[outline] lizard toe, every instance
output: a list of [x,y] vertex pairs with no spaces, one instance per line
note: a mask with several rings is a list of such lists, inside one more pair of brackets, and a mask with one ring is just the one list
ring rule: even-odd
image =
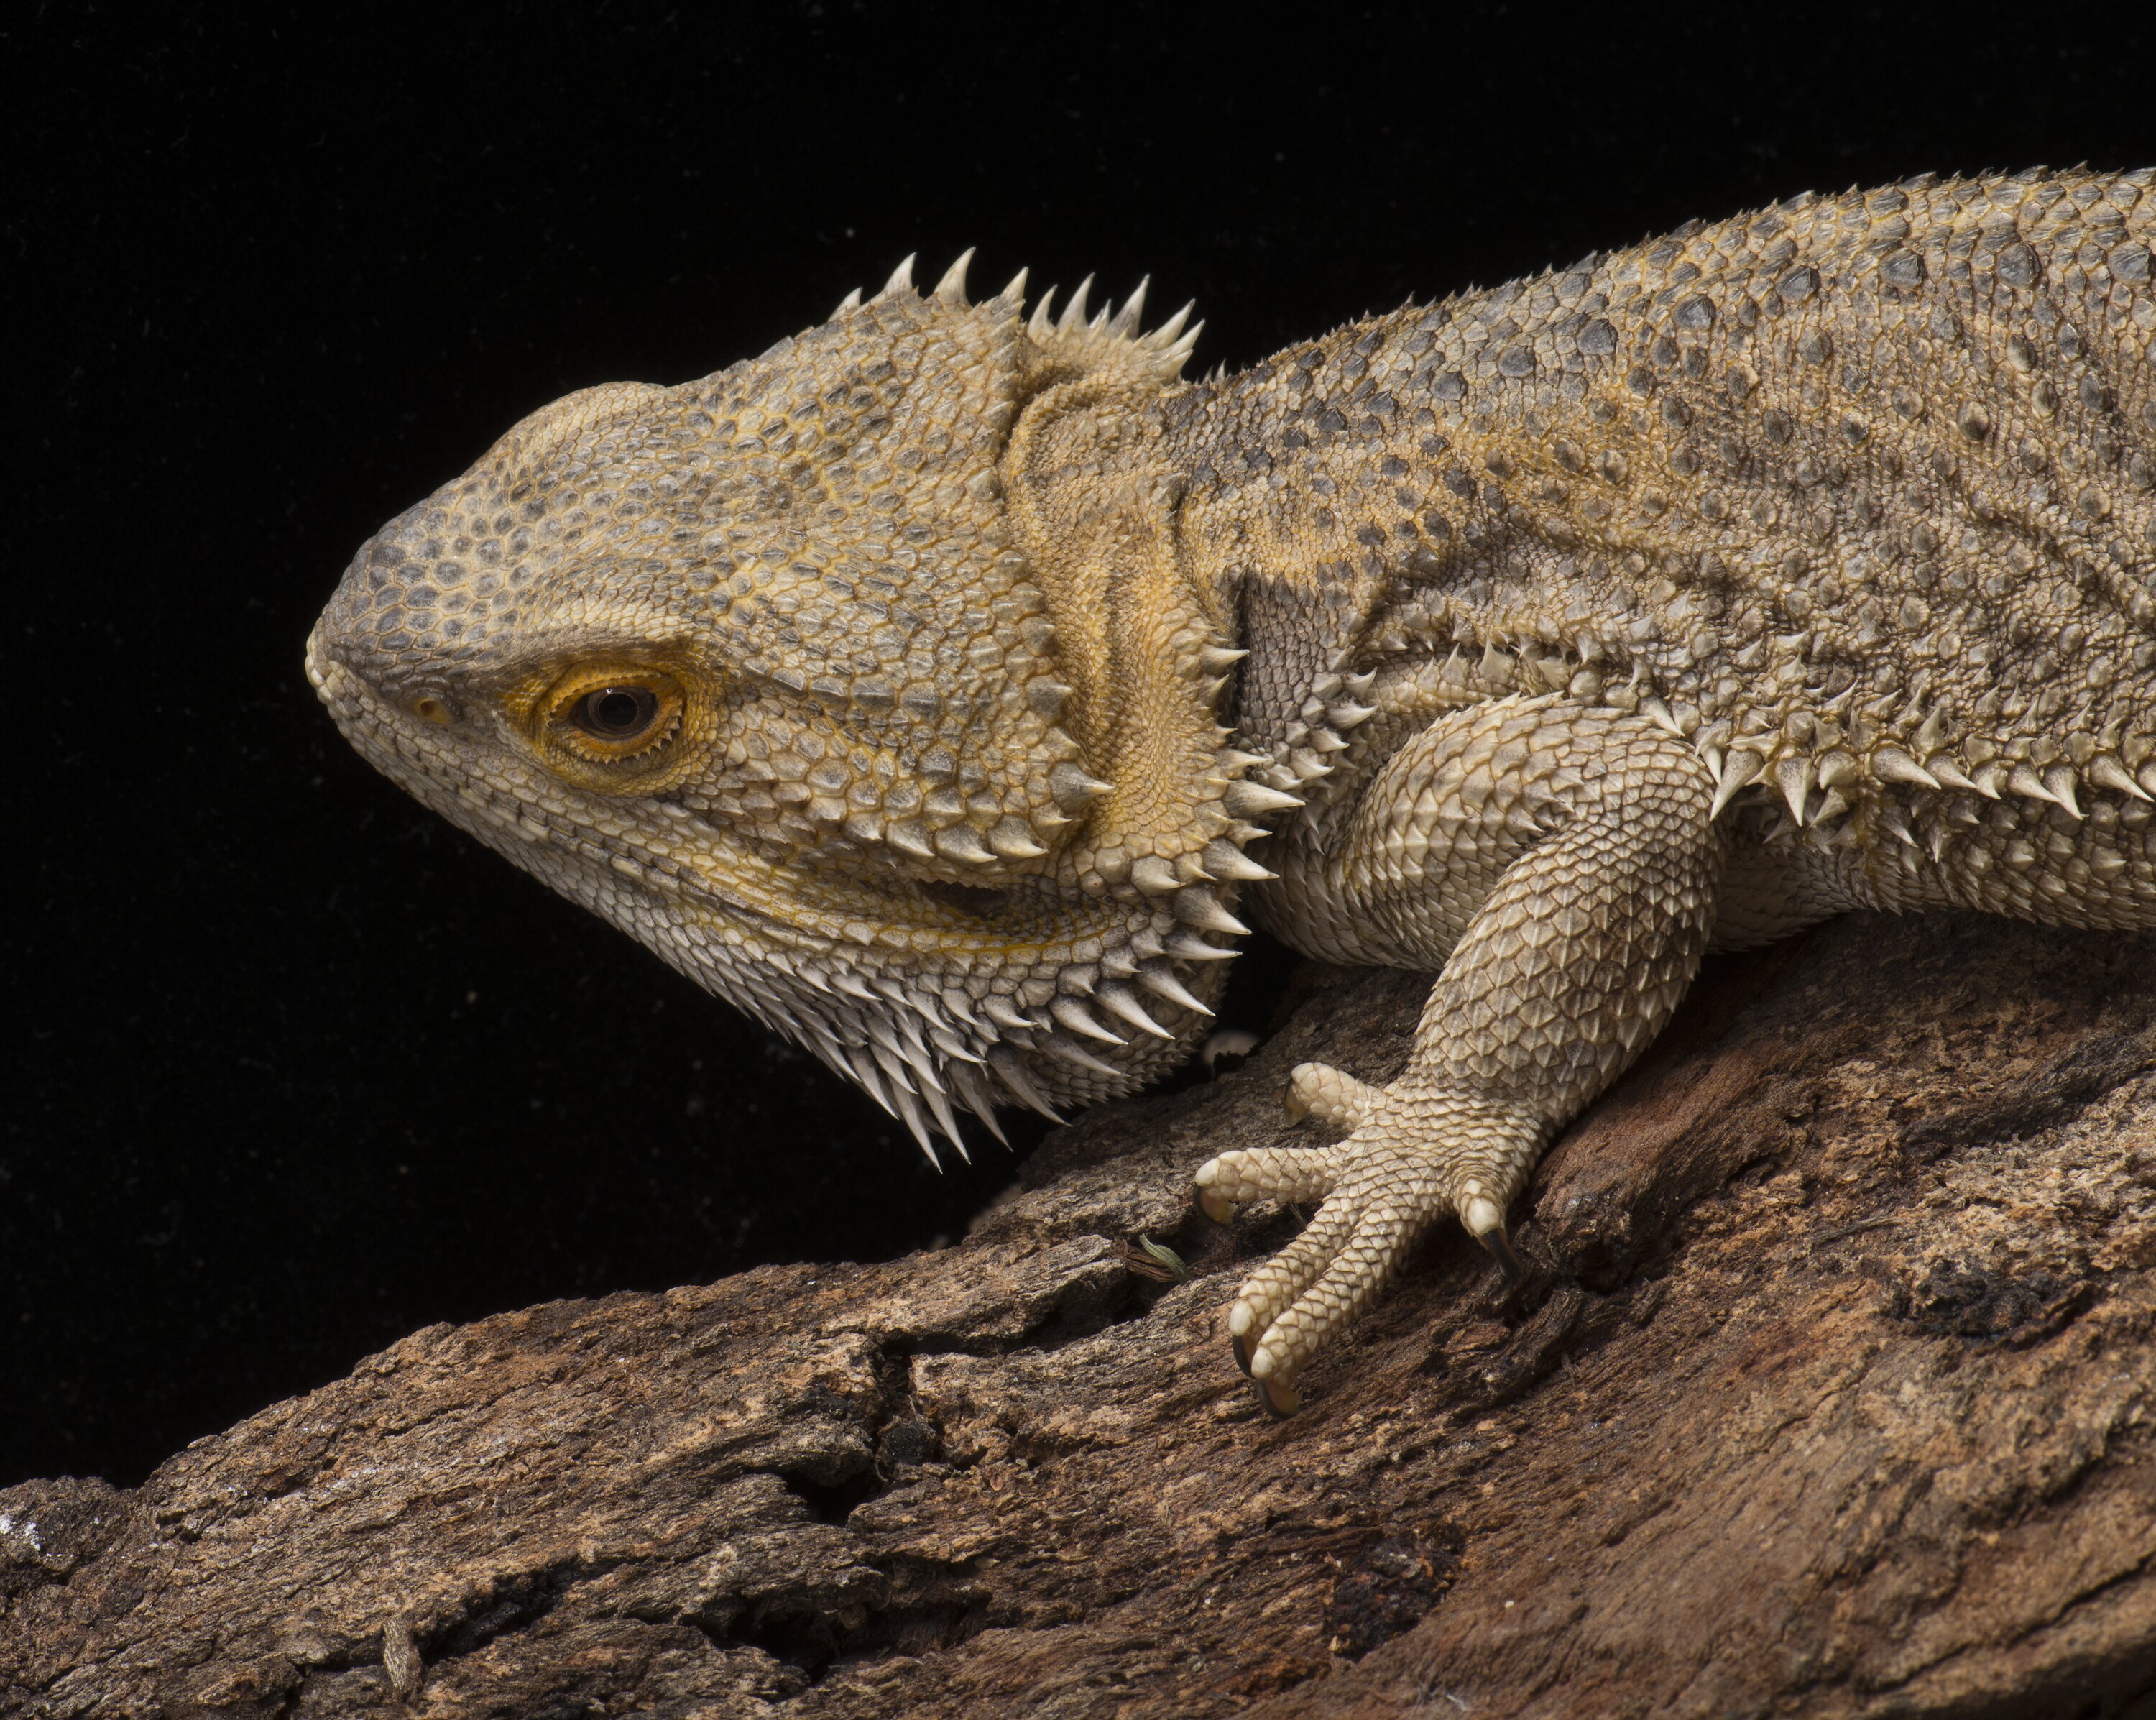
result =
[[1200,1204],[1209,1215],[1225,1223],[1240,1202],[1269,1197],[1292,1203],[1321,1199],[1331,1194],[1347,1160],[1339,1146],[1313,1148],[1265,1148],[1229,1151],[1199,1166],[1194,1177]]
[[1291,1071],[1289,1086],[1284,1096],[1284,1106],[1291,1120],[1310,1117],[1352,1131],[1377,1115],[1384,1098],[1382,1091],[1330,1065],[1312,1062],[1298,1065]]
[[1353,1232],[1358,1214],[1348,1202],[1329,1199],[1309,1226],[1290,1245],[1271,1258],[1245,1281],[1228,1311],[1228,1327],[1240,1365],[1254,1376],[1265,1372],[1257,1360],[1279,1315],[1317,1280]]
[[1389,1204],[1359,1214],[1353,1228],[1322,1269],[1267,1327],[1250,1353],[1250,1373],[1260,1384],[1286,1385],[1329,1339],[1358,1316],[1381,1291],[1430,1219],[1427,1212]]

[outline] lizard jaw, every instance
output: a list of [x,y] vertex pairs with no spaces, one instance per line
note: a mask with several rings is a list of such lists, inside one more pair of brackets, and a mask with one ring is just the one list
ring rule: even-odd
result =
[[953,1107],[972,1109],[993,1132],[998,1105],[1029,1106],[1060,1121],[1056,1106],[1116,1096],[1156,1078],[1188,1053],[1221,987],[1220,963],[1185,956],[1192,935],[1167,906],[1034,891],[1045,911],[1023,937],[995,932],[933,893],[882,891],[774,862],[678,804],[610,803],[603,843],[574,790],[426,716],[413,716],[340,660],[316,629],[306,645],[307,678],[356,751],[421,802],[554,889],[621,928],[686,977],[806,1049],[908,1126],[932,1163],[939,1132],[964,1150]]

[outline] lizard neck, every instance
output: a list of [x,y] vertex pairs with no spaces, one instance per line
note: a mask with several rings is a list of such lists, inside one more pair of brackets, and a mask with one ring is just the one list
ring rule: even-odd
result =
[[[1000,464],[1008,523],[1048,608],[1056,660],[1070,685],[1060,713],[1091,777],[1058,800],[1086,817],[1069,857],[1077,881],[1089,891],[1163,896],[1245,875],[1229,854],[1249,833],[1227,807],[1224,791],[1241,769],[1214,709],[1234,659],[1228,620],[1191,581],[1180,547],[1178,509],[1188,486],[1168,458],[1155,406],[1158,386],[1113,376],[1090,376],[1051,387],[1027,403]],[[1188,906],[1195,923],[1227,924],[1194,896]]]

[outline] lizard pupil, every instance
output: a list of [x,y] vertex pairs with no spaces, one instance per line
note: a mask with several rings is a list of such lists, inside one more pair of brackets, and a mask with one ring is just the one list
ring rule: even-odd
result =
[[658,714],[659,701],[649,691],[637,687],[605,687],[588,693],[573,706],[572,719],[580,728],[597,737],[610,741],[629,740],[649,727]]

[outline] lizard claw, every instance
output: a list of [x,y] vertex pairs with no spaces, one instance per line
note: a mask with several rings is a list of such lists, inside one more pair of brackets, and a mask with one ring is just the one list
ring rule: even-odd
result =
[[1500,1208],[1487,1197],[1476,1193],[1467,1200],[1461,1214],[1461,1222],[1471,1235],[1494,1257],[1509,1284],[1518,1285],[1526,1276],[1522,1263],[1510,1241]]
[[1239,1300],[1230,1311],[1230,1348],[1239,1368],[1251,1381],[1261,1404],[1271,1418],[1283,1420],[1301,1407],[1301,1396],[1278,1366],[1278,1358],[1270,1353],[1260,1352],[1252,1342],[1258,1323],[1247,1302]]
[[1257,1396],[1270,1418],[1281,1421],[1291,1416],[1300,1409],[1301,1403],[1301,1394],[1293,1386],[1285,1382],[1262,1379],[1254,1381]]
[[1238,1204],[1224,1196],[1214,1188],[1201,1184],[1197,1190],[1197,1199],[1201,1210],[1208,1219],[1219,1225],[1224,1226],[1232,1223],[1239,1210]]
[[1260,1378],[1255,1371],[1253,1362],[1254,1351],[1247,1336],[1231,1332],[1230,1348],[1240,1370],[1250,1380],[1260,1403],[1272,1420],[1286,1420],[1301,1408],[1301,1394],[1286,1380],[1276,1378]]

